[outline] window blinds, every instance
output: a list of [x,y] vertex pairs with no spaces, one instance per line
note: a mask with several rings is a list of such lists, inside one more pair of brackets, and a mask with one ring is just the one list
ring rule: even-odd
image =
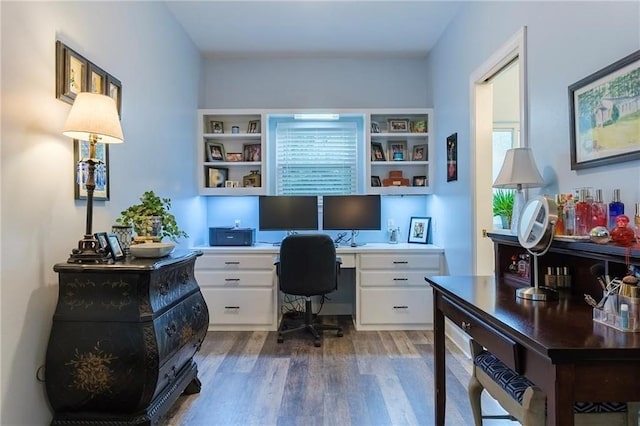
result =
[[332,121],[328,122],[316,121],[304,122],[277,122],[276,127],[276,195],[322,195],[355,193],[357,189],[357,125],[353,122]]

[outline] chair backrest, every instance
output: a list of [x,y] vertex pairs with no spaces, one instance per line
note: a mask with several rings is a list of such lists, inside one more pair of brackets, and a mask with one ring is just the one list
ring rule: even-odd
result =
[[297,234],[288,236],[281,242],[278,276],[280,290],[288,294],[307,296],[327,294],[337,288],[337,265],[335,244],[327,234]]

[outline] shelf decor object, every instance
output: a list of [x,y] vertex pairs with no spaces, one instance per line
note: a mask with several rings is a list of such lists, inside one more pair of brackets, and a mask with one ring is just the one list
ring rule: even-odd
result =
[[494,188],[516,189],[513,208],[511,224],[511,233],[518,234],[518,226],[521,211],[525,203],[523,188],[531,188],[543,186],[543,180],[538,170],[530,148],[514,148],[507,150],[503,164],[498,176],[493,185]]
[[93,208],[93,197],[96,186],[95,175],[96,167],[103,164],[96,156],[96,144],[101,143],[122,143],[124,139],[115,102],[111,97],[103,95],[83,92],[77,94],[63,130],[64,135],[77,140],[89,140],[89,158],[81,161],[86,164],[87,172],[86,188],[87,192],[87,209],[85,234],[78,244],[78,248],[73,250],[68,263],[107,263],[111,261],[105,254],[92,232]]

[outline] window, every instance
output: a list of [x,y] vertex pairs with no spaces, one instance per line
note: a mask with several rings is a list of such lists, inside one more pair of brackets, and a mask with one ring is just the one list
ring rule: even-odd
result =
[[327,121],[313,120],[296,120],[289,116],[274,119],[275,166],[275,195],[311,195],[356,194],[358,186],[358,148],[363,137],[363,119],[359,117],[341,117],[336,120]]

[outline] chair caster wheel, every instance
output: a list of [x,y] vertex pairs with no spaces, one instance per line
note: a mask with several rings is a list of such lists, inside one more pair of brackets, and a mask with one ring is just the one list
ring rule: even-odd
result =
[[337,331],[337,337],[343,337],[343,330],[341,329]]
[[282,336],[278,336],[277,341],[278,344],[283,343],[284,340]]
[[314,346],[317,347],[321,347],[321,342],[318,338],[316,341],[315,339]]

